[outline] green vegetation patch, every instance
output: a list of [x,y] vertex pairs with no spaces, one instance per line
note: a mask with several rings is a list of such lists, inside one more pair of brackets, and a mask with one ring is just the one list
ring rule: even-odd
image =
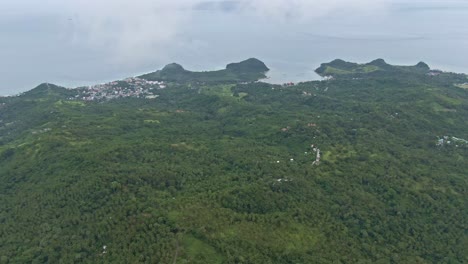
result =
[[199,239],[187,234],[182,236],[180,244],[181,248],[181,257],[177,263],[197,263],[204,264],[202,263],[213,264],[220,264],[225,263],[225,260],[221,254],[214,248],[210,245]]
[[152,120],[146,119],[148,120],[144,120],[144,123],[151,123],[160,124],[160,121],[158,120]]

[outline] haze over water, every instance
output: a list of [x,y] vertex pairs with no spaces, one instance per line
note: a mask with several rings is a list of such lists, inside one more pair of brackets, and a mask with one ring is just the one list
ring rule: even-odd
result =
[[[320,64],[337,58],[359,62],[367,62],[377,58],[383,58],[390,64],[415,64],[422,60],[432,67],[450,71],[468,73],[468,4],[463,1],[438,1],[410,3],[395,2],[382,10],[364,12],[354,16],[342,10],[304,20],[285,17],[278,19],[247,12],[239,12],[228,5],[222,7],[209,5],[197,9],[179,10],[174,16],[191,18],[177,23],[177,30],[169,33],[162,31],[149,37],[162,37],[166,40],[145,50],[135,49],[135,60],[130,51],[120,56],[108,48],[113,43],[107,43],[108,39],[93,38],[98,44],[88,42],[90,33],[77,26],[84,19],[72,13],[60,14],[36,14],[28,16],[6,15],[0,19],[0,30],[2,34],[0,45],[0,95],[10,95],[28,90],[43,82],[49,82],[68,87],[93,84],[132,76],[162,68],[165,64],[176,62],[191,70],[211,70],[224,68],[227,63],[255,57],[263,61],[271,68],[269,81],[277,83],[318,79],[314,71]],[[168,23],[163,18],[159,23]],[[148,56],[140,55],[143,50]]]

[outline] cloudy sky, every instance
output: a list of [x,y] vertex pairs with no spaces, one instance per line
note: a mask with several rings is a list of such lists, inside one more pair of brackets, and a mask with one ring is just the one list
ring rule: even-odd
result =
[[[318,61],[299,61],[302,53],[311,53],[307,48],[314,45],[316,53],[311,58],[334,58],[333,53],[351,58],[364,59],[359,48],[373,42],[410,41],[409,47],[417,48],[416,40],[425,40],[425,51],[421,56],[439,51],[444,46],[442,30],[452,42],[447,43],[447,48],[464,53],[462,49],[457,49],[457,43],[464,44],[465,39],[454,39],[455,36],[468,33],[461,25],[466,25],[467,1],[339,0],[250,0],[228,1],[178,0],[174,1],[158,0],[16,0],[1,2],[0,31],[2,35],[0,46],[0,94],[12,94],[29,89],[42,82],[54,82],[67,86],[76,86],[120,78],[152,70],[174,61],[199,69],[222,66],[232,60],[255,56],[270,62],[280,71],[310,71]],[[369,46],[369,56],[381,54],[397,61],[403,61],[408,52],[400,56],[395,48],[381,49],[377,42],[374,46]],[[433,60],[441,65],[450,65],[457,70],[464,67],[457,59],[445,61],[434,55]],[[343,50],[347,47],[351,48],[347,54]],[[334,46],[347,41],[345,46]],[[408,62],[419,59],[408,57]],[[446,57],[455,56],[451,51]],[[301,67],[310,63],[306,70]],[[288,58],[297,62],[293,64]]]

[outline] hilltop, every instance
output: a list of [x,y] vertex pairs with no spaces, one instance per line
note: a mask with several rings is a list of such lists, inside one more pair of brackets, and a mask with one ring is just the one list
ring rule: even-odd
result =
[[21,95],[25,98],[37,98],[41,97],[58,98],[66,97],[74,94],[74,91],[54,84],[47,83],[43,83]]
[[0,98],[0,263],[390,263],[467,263],[466,232],[468,225],[468,101],[467,76],[459,74],[427,71],[427,66],[392,66],[379,59],[364,65],[337,60],[329,66],[350,73],[361,67],[360,77],[344,74],[326,80],[284,85],[240,81],[242,75],[256,75],[268,68],[255,59],[243,63],[229,64],[225,71],[235,75],[238,80],[200,81],[201,73],[188,73],[181,65],[171,64],[160,71],[159,76],[181,76],[174,79],[147,79],[135,77],[93,86],[68,89],[50,84],[43,84],[19,96]]

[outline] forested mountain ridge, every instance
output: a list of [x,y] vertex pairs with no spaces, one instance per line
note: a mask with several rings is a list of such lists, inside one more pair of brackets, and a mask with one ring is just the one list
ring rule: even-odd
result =
[[236,63],[231,63],[227,65],[225,69],[221,70],[213,71],[195,72],[186,70],[180,65],[176,63],[168,64],[161,70],[140,76],[141,78],[152,81],[156,80],[161,81],[170,81],[182,83],[193,82],[205,82],[209,83],[230,82],[247,82],[256,81],[260,79],[266,78],[265,73],[270,70],[264,63],[259,60],[254,58],[249,59]]
[[[468,198],[468,90],[463,88],[467,80],[465,75],[449,73],[429,74],[425,72],[399,71],[338,76],[326,81],[305,82],[290,86],[227,80],[216,82],[129,79],[98,87],[67,89],[49,84],[43,84],[19,96],[0,98],[0,263],[339,263],[467,263]],[[378,60],[373,63],[377,67],[387,67]]]
[[[419,62],[419,63],[413,66],[399,66],[391,65],[387,63],[382,59],[377,59],[372,61],[368,63],[361,64],[352,62],[348,62],[340,59],[336,59],[328,63],[323,63],[315,71],[319,74],[323,76],[331,76],[335,77],[339,76],[360,75],[368,75],[373,73],[382,72],[394,74],[410,73],[415,75],[422,74],[429,74],[431,73],[429,65],[423,62]],[[437,71],[438,73],[442,73],[441,71]]]

